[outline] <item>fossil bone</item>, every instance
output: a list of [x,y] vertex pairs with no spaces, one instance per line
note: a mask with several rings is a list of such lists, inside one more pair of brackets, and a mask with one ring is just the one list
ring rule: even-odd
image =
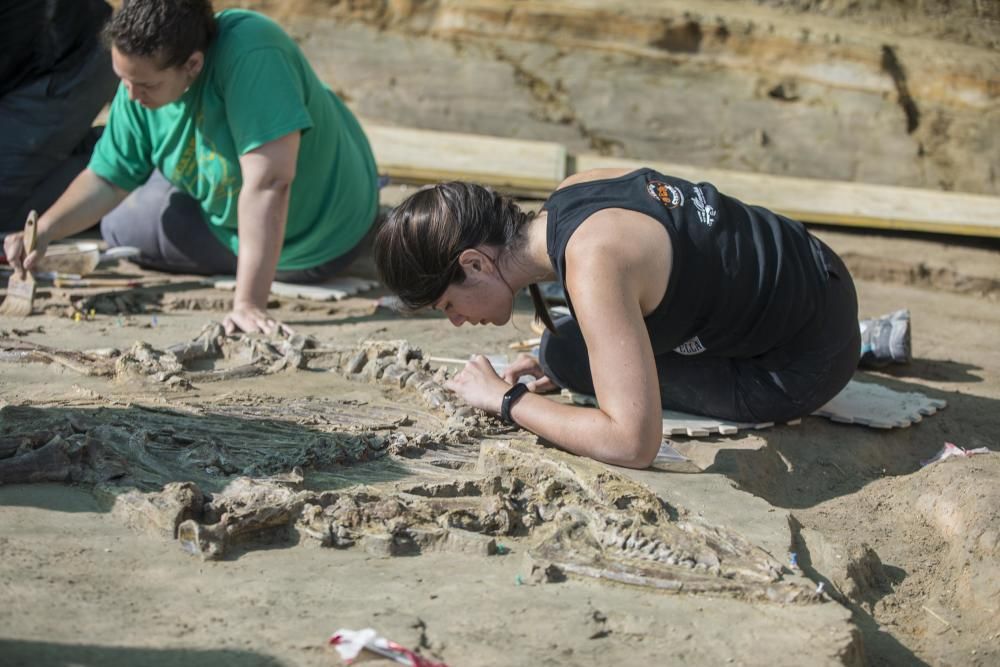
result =
[[490,555],[497,552],[496,537],[524,540],[530,572],[535,581],[558,581],[570,574],[678,592],[713,594],[783,602],[813,602],[819,599],[811,589],[782,579],[782,565],[741,536],[671,508],[646,487],[595,462],[522,442],[489,442],[483,445],[475,479],[437,483],[397,484],[326,492],[297,491],[286,481],[239,479],[205,505],[202,515],[183,522],[178,528],[178,538],[186,549],[205,558],[221,558],[232,546],[284,534],[293,527],[300,536],[332,548],[361,548],[373,556],[387,557],[441,550]]

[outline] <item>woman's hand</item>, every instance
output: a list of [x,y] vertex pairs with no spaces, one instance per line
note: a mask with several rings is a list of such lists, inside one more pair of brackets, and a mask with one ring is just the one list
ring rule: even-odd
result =
[[227,315],[223,321],[224,330],[227,335],[239,331],[250,333],[260,332],[269,335],[279,332],[287,336],[295,333],[290,327],[279,321],[269,316],[266,310],[250,304],[238,304],[234,303],[233,310]]
[[530,392],[538,393],[548,393],[560,389],[557,385],[546,376],[536,357],[526,354],[522,354],[507,367],[503,375],[504,381],[510,384],[516,383],[521,376],[527,375],[537,378],[526,384]]
[[286,334],[293,333],[290,328],[269,316],[265,310],[284,240],[291,186],[294,179],[300,134],[295,131],[244,154],[239,160],[243,181],[238,200],[238,227],[239,245],[233,310],[224,320],[225,331],[230,334],[237,329],[250,333],[259,331],[269,335],[279,331]]
[[475,355],[458,374],[446,382],[444,386],[455,393],[467,403],[472,406],[493,414],[499,413],[503,397],[510,385],[498,376],[488,359],[482,355]]
[[31,271],[45,254],[49,243],[48,235],[37,233],[34,251],[30,253],[25,254],[24,231],[8,234],[4,239],[4,253],[10,266],[19,274],[25,271]]

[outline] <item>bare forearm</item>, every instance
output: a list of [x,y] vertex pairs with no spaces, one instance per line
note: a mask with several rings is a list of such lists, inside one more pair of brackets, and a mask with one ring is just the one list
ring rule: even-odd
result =
[[[622,466],[642,468],[651,464],[657,453],[662,439],[662,422],[660,415],[658,395],[647,396],[640,386],[638,392],[628,391],[605,398],[601,409],[590,409],[556,402],[534,393],[523,394],[511,408],[510,415],[517,424],[561,448],[575,454]],[[460,372],[446,382],[445,386],[470,405],[494,413],[500,412],[504,394],[512,386],[497,375],[489,360],[484,355],[474,355]],[[520,363],[521,370],[530,370]]]
[[248,304],[265,309],[281,250],[287,218],[290,186],[279,181],[272,185],[259,187],[243,185],[238,204],[239,226],[239,246],[235,300],[236,304]]
[[47,242],[58,240],[82,231],[97,223],[100,219],[124,200],[128,192],[111,184],[89,169],[85,169],[73,180],[68,188],[50,208],[39,218],[38,233]]
[[536,394],[525,394],[512,408],[511,415],[517,424],[566,451],[615,465],[638,468],[649,466],[658,451],[661,433],[640,433],[631,422],[638,421],[634,417],[627,423],[618,423],[602,410],[562,404]]

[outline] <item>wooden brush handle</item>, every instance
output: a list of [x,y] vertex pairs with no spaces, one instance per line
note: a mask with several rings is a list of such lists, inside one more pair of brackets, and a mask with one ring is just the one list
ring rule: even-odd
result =
[[29,212],[25,225],[23,241],[25,250],[25,257],[34,251],[36,245],[37,235],[37,223],[38,213],[33,210]]

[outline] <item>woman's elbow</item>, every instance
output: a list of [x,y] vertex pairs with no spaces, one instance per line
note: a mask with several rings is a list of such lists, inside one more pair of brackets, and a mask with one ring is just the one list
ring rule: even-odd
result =
[[291,190],[294,179],[294,174],[275,173],[262,180],[260,189],[276,193],[282,196],[286,196],[290,195]]
[[282,169],[275,167],[254,172],[244,172],[243,190],[247,192],[260,193],[275,193],[286,197],[290,193],[295,176],[294,170]]
[[621,457],[617,464],[625,467],[643,469],[649,467],[654,461],[659,451],[662,440],[662,430],[652,434],[641,434],[629,440],[631,444],[620,452]]

